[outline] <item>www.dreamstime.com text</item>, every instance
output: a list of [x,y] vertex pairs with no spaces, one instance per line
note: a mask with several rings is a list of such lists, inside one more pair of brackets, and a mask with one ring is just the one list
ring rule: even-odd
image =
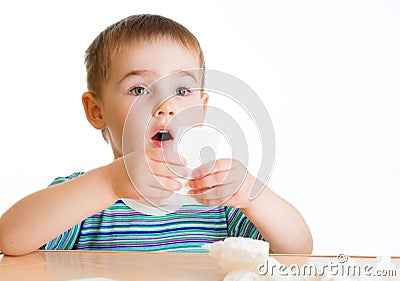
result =
[[365,277],[393,277],[400,276],[400,273],[398,269],[377,267],[376,265],[366,264],[359,265],[354,263],[347,263],[348,259],[348,255],[340,254],[335,262],[330,261],[329,263],[316,265],[317,264],[304,264],[300,265],[296,264],[287,265],[274,263],[269,262],[267,258],[264,263],[259,265],[257,270],[260,275],[279,276],[342,276]]

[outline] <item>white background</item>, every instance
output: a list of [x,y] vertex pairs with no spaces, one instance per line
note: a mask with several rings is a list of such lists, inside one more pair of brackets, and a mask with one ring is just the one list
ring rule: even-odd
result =
[[207,67],[230,73],[248,83],[261,97],[270,114],[275,129],[277,148],[275,167],[270,180],[270,187],[297,207],[309,223],[314,239],[314,254],[337,254],[400,255],[399,193],[400,179],[400,1],[267,1],[262,2],[204,1],[96,1],[10,1],[0,4],[1,43],[0,48],[0,109],[1,131],[0,214],[25,195],[46,187],[56,176],[64,176],[76,171],[85,171],[112,161],[111,151],[97,131],[86,122],[80,99],[82,92],[86,90],[83,56],[88,44],[107,26],[131,14],[144,13],[162,14],[183,24],[197,36],[205,54]]

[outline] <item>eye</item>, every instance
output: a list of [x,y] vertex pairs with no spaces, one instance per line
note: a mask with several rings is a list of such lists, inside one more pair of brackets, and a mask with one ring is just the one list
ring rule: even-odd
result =
[[137,86],[133,88],[127,92],[132,95],[137,96],[145,95],[149,94],[149,92],[145,87],[141,86]]
[[183,96],[187,96],[190,92],[190,90],[188,88],[184,87],[180,87],[176,89],[175,92],[178,95]]

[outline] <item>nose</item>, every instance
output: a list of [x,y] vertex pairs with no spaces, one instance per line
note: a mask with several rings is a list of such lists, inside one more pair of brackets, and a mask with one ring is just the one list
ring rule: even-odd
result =
[[168,102],[166,102],[162,104],[154,111],[153,116],[156,117],[168,117],[166,116],[173,117],[175,114],[175,110],[172,105]]

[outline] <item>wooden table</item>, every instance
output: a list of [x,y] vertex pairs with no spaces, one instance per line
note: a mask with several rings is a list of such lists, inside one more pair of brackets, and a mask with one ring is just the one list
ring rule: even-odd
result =
[[[9,281],[30,280],[28,281],[67,280],[97,278],[91,280],[108,280],[103,278],[122,281],[127,280],[187,280],[191,281],[202,280],[223,280],[224,274],[218,269],[218,263],[207,254],[193,253],[145,253],[123,252],[79,251],[37,251],[30,254],[18,257],[0,256],[0,281]],[[280,262],[287,265],[296,264],[301,265],[306,263],[323,264],[331,262],[337,262],[336,256],[313,256],[291,255],[270,255]],[[376,257],[356,257],[351,259],[359,264],[376,264]],[[400,270],[400,257],[393,260]],[[393,280],[400,280],[400,271]]]

